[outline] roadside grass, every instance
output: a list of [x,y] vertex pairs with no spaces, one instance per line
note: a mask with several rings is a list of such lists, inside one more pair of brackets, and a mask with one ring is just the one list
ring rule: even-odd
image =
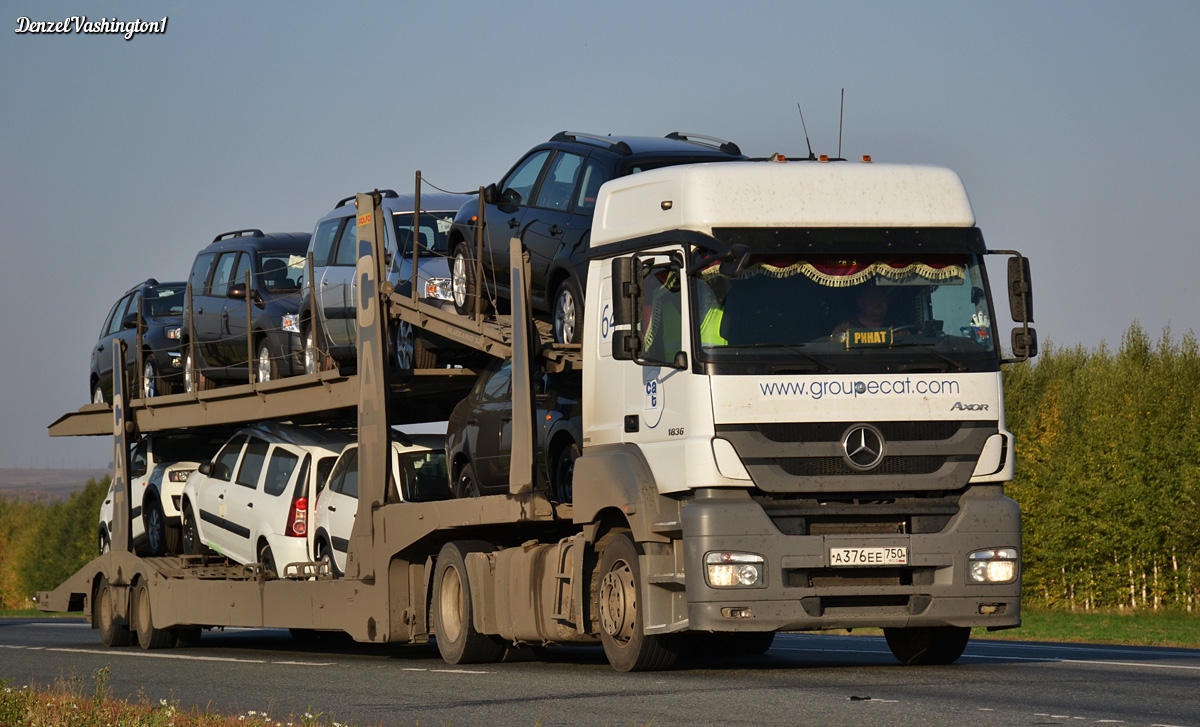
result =
[[985,639],[1087,643],[1200,648],[1200,615],[1177,610],[1084,612],[1042,609],[1023,607],[1021,628],[994,632],[978,629],[973,630],[971,637]]
[[109,671],[106,666],[92,674],[92,685],[86,685],[83,678],[60,679],[52,685],[44,687],[34,684],[14,686],[0,679],[0,725],[68,725],[72,727],[111,727],[123,725],[146,727],[345,727],[346,725],[322,714],[309,711],[301,715],[273,715],[253,710],[233,716],[219,715],[198,708],[182,712],[175,702],[164,699],[154,702],[143,696],[127,701],[113,699],[108,685]]
[[[1024,606],[1022,610],[1022,627],[991,632],[984,628],[972,629],[972,639],[1078,643],[1141,646],[1163,646],[1189,648],[1200,648],[1200,614],[1171,610],[1107,611],[1075,612]],[[875,628],[853,629],[852,635],[882,635],[882,630]]]

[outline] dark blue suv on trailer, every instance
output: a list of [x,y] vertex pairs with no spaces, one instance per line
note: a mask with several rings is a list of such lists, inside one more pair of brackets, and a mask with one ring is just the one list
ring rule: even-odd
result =
[[[736,144],[705,136],[673,132],[665,137],[601,136],[562,131],[528,152],[499,182],[484,188],[484,237],[481,261],[486,294],[509,300],[509,238],[520,237],[531,257],[530,281],[533,308],[551,314],[555,340],[563,344],[581,341],[583,289],[592,216],[600,185],[611,179],[665,166],[746,159]],[[478,214],[478,200],[472,200],[460,208],[450,232],[449,246],[453,256],[452,283],[455,306],[461,315],[469,312],[474,294],[475,227]]]
[[[91,355],[89,386],[92,403],[111,402],[113,386],[113,347],[123,340],[126,345],[126,359],[127,379],[134,392],[126,392],[126,398],[146,398],[182,390],[181,319],[185,300],[186,282],[160,283],[152,278],[129,289],[110,310]],[[139,312],[142,326],[140,341],[142,356],[140,386],[136,385],[138,369],[138,334]]]
[[300,352],[299,308],[303,278],[310,235],[306,233],[264,233],[256,228],[223,233],[197,254],[188,281],[191,290],[190,309],[185,306],[183,320],[184,383],[187,392],[208,388],[218,381],[248,383],[252,372],[254,381],[263,382],[304,372]]

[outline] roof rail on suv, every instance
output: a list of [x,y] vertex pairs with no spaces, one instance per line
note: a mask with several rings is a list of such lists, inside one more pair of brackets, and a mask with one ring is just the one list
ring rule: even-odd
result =
[[715,137],[692,133],[676,132],[671,132],[664,138],[694,143],[718,149],[723,152],[735,155],[741,155],[741,151],[738,145],[733,142],[720,139]]
[[260,229],[250,228],[218,234],[213,240],[214,243],[227,238],[231,239],[233,238],[246,236],[255,237],[265,237],[264,233]]
[[[394,190],[388,189],[383,190],[377,190],[383,198],[397,198],[399,195]],[[335,207],[335,209],[355,200],[358,195],[352,195],[338,201]]]
[[632,150],[625,141],[614,141],[611,137],[577,132],[562,131],[551,137],[550,141],[583,141],[592,142],[609,148],[623,155],[631,154]]

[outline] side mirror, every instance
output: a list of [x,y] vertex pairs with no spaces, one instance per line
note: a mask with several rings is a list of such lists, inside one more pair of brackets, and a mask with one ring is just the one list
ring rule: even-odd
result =
[[207,461],[202,463],[198,467],[198,471],[202,474],[206,476],[210,474],[212,470],[212,466],[211,461]]
[[[230,285],[227,292],[227,297],[231,299],[245,300],[247,297],[247,288],[244,282],[238,282]],[[249,291],[250,299],[256,302],[261,302],[261,297],[256,289]]]
[[138,317],[136,312],[125,315],[121,321],[121,329],[135,329],[137,326],[137,321]]
[[1033,320],[1032,301],[1032,289],[1029,260],[1020,255],[1008,258],[1008,279],[1009,301],[1013,322],[1026,323]]
[[621,329],[614,332],[612,356],[618,360],[635,360],[641,357],[641,334],[636,330],[642,292],[640,278],[638,274],[639,267],[637,258],[615,258],[612,263],[612,307],[613,325]]
[[1027,360],[1036,356],[1038,352],[1036,330],[1032,328],[1019,328],[1013,330],[1011,336],[1011,348],[1015,359],[1019,361]]
[[735,244],[731,246],[730,259],[722,262],[719,267],[719,272],[723,275],[729,277],[736,277],[743,272],[749,261],[751,252],[749,246],[742,244]]
[[498,203],[498,191],[496,185],[492,183],[483,188],[483,192],[482,196],[485,203],[490,205],[494,205]]

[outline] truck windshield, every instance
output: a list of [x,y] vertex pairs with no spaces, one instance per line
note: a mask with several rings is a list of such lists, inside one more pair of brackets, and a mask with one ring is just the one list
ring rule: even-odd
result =
[[923,256],[845,255],[754,256],[736,278],[721,274],[717,263],[698,271],[692,279],[695,331],[701,361],[710,363],[765,362],[789,356],[834,369],[870,367],[870,361],[927,361],[933,367],[996,359],[983,269],[976,254],[944,254]]

